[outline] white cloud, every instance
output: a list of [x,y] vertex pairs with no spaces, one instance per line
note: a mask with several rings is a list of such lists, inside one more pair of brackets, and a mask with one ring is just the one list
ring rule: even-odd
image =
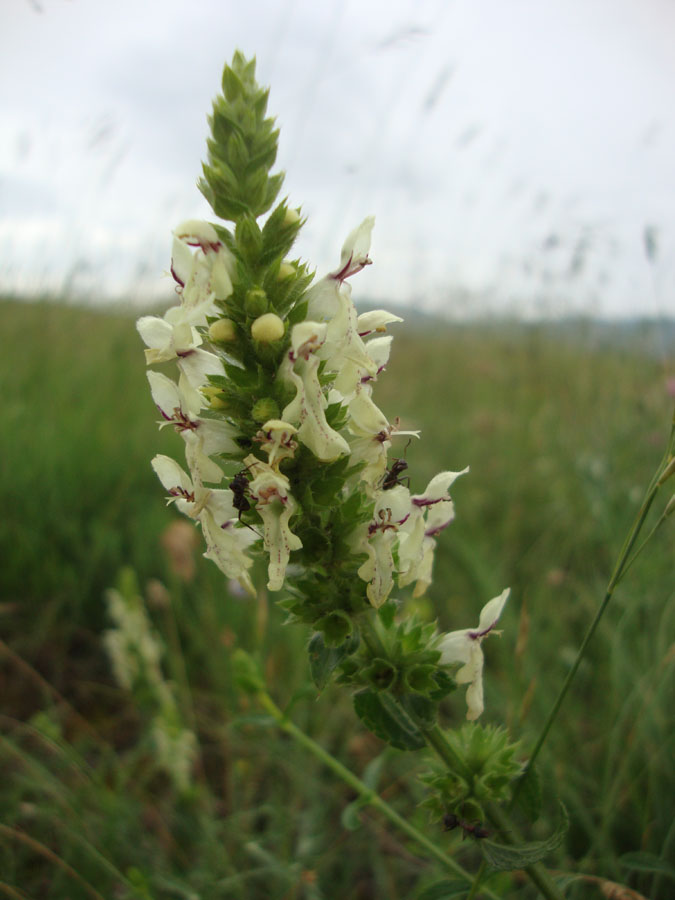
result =
[[282,127],[279,163],[288,170],[286,190],[310,218],[297,250],[324,271],[333,265],[344,235],[367,213],[378,215],[373,244],[375,264],[363,278],[358,290],[392,300],[445,305],[449,296],[484,294],[483,303],[498,307],[517,295],[530,306],[545,303],[619,312],[664,310],[642,247],[645,226],[659,228],[658,280],[672,274],[675,256],[675,213],[670,202],[674,189],[675,121],[670,94],[675,70],[670,40],[675,24],[675,7],[666,0],[596,0],[557,0],[553,2],[481,0],[348,3],[275,2],[227,0],[69,3],[41,0],[38,4],[16,3],[6,16],[0,40],[0,126],[7,139],[0,148],[0,232],[9,238],[5,283],[33,284],[41,277],[71,285],[73,268],[86,269],[102,290],[155,289],[166,264],[170,231],[177,220],[209,213],[196,188],[207,130],[206,115],[217,92],[223,63],[237,46],[258,56],[259,78],[272,84],[270,108]]

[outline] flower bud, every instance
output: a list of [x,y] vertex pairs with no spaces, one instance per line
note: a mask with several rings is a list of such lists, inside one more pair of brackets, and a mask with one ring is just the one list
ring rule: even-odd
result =
[[265,291],[259,288],[252,288],[247,292],[245,300],[245,310],[247,314],[252,317],[259,317],[268,311],[269,306]]
[[211,323],[208,330],[209,337],[212,341],[219,342],[230,342],[236,340],[236,332],[234,324],[229,318],[221,318]]
[[285,329],[283,320],[277,315],[273,313],[267,313],[258,317],[253,323],[251,327],[251,334],[254,340],[264,343],[270,343],[280,339],[284,335]]
[[289,226],[295,225],[300,219],[300,214],[298,209],[291,208],[287,208],[285,212],[283,223],[284,225]]
[[278,405],[274,399],[269,397],[265,397],[256,402],[252,409],[251,414],[254,421],[261,424],[266,423],[269,419],[276,420],[279,416],[279,409]]
[[227,408],[227,403],[220,390],[217,386],[208,384],[201,387],[201,392],[208,402],[211,409],[218,409],[223,410]]
[[281,263],[277,277],[278,281],[284,280],[290,277],[295,274],[296,270],[294,266],[290,263],[285,261]]

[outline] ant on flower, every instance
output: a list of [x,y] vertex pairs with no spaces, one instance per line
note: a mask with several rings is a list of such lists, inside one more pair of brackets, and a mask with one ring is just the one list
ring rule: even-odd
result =
[[[384,475],[381,485],[381,490],[388,490],[406,481],[408,488],[410,481],[409,476],[400,477],[401,473],[408,469],[408,464],[405,458],[395,458],[391,467]],[[404,456],[411,441],[411,439],[409,439],[404,450]]]
[[242,513],[251,509],[251,504],[246,494],[249,486],[250,480],[246,473],[250,467],[249,466],[236,474],[230,483],[229,487],[233,494],[233,506],[238,512],[238,521],[251,530],[260,537],[259,533],[250,525],[245,522],[242,523]]

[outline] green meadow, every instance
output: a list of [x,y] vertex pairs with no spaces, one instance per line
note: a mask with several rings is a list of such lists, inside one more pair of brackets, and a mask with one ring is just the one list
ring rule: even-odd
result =
[[[453,896],[428,891],[444,874],[413,844],[365,807],[356,824],[342,816],[354,795],[283,734],[235,688],[230,657],[238,646],[261,656],[271,693],[292,719],[358,774],[378,772],[376,788],[397,811],[472,870],[480,856],[475,841],[430,823],[415,774],[425,769],[420,755],[388,749],[361,726],[343,689],[332,685],[319,696],[308,684],[305,630],[285,624],[272,595],[250,600],[231,592],[217,569],[186,536],[149,464],[155,453],[182,454],[182,440],[168,428],[159,432],[133,316],[56,305],[0,302],[3,342],[0,370],[2,384],[0,566],[1,681],[0,896],[23,898],[241,898],[395,900]],[[500,623],[502,635],[485,643],[486,722],[506,723],[527,755],[599,605],[619,550],[665,448],[673,412],[673,372],[657,329],[505,323],[443,324],[395,325],[391,363],[375,389],[374,401],[404,429],[421,429],[421,440],[394,444],[393,455],[406,458],[412,490],[420,492],[437,470],[471,468],[452,488],[458,518],[439,538],[433,587],[415,605],[444,630],[475,626],[482,605],[508,585],[513,593]],[[673,675],[675,660],[674,519],[655,535],[616,592],[539,759],[544,812],[527,837],[542,840],[554,830],[559,796],[571,819],[565,842],[545,863],[558,873],[568,873],[567,898],[610,897],[608,881],[633,889],[617,898],[665,900],[675,894]],[[163,668],[200,743],[193,793],[180,796],[154,767],[144,717],[133,698],[115,683],[101,638],[109,623],[104,596],[127,568],[133,570],[165,649]],[[535,897],[516,872],[490,884],[501,897]],[[445,700],[445,722],[460,724],[466,712],[462,689]]]

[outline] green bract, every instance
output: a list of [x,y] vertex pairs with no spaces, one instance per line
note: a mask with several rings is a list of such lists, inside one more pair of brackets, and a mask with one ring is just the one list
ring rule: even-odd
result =
[[484,727],[475,723],[465,723],[459,730],[445,732],[445,737],[455,756],[461,762],[464,775],[438,764],[420,778],[431,788],[429,797],[421,804],[431,810],[433,818],[437,820],[450,813],[469,819],[482,819],[486,816],[483,804],[487,798],[491,803],[504,803],[510,798],[513,782],[523,770],[523,765],[516,757],[521,745],[510,741],[505,730],[491,726]]

